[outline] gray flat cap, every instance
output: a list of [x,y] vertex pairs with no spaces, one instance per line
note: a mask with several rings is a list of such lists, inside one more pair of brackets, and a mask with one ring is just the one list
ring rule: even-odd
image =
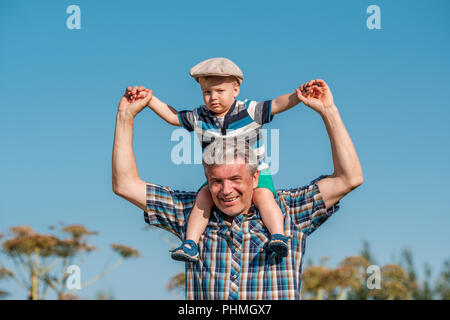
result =
[[192,77],[198,82],[198,78],[204,76],[233,76],[237,78],[240,85],[243,80],[243,73],[239,67],[234,63],[230,60],[226,58],[212,58],[201,62],[193,67],[189,72]]

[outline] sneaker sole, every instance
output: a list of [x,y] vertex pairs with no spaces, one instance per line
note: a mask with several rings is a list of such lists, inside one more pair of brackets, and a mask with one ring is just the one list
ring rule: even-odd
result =
[[277,254],[277,256],[284,257],[286,257],[288,254],[288,248],[286,244],[283,241],[279,240],[275,240],[270,244],[269,248]]
[[198,260],[198,253],[197,255],[193,257],[186,254],[182,251],[180,251],[172,254],[171,256],[174,260],[188,262],[197,262]]

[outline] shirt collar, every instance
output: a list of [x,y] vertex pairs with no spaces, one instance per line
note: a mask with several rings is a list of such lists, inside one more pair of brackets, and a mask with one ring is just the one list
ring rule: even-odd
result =
[[[256,206],[252,204],[247,214],[241,214],[235,217],[235,219],[242,220],[241,222],[243,221],[257,219],[261,219],[260,213]],[[223,223],[226,221],[225,218],[225,214],[215,206],[213,207],[212,213],[215,217],[218,222]]]

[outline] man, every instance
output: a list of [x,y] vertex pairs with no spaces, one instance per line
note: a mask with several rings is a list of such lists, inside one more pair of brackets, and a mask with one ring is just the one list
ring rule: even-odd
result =
[[[296,91],[298,100],[319,113],[325,124],[331,143],[334,172],[331,176],[321,176],[306,186],[295,189],[277,191],[277,202],[284,213],[285,235],[290,237],[290,249],[287,258],[278,258],[265,247],[269,234],[262,222],[257,208],[252,205],[252,196],[258,180],[258,172],[253,170],[246,151],[240,153],[238,148],[232,149],[232,157],[226,155],[229,149],[221,156],[217,155],[219,148],[213,146],[204,154],[205,173],[215,206],[204,234],[199,241],[200,261],[194,264],[186,264],[186,294],[188,299],[300,299],[302,265],[306,239],[309,235],[339,208],[339,200],[363,182],[362,171],[355,149],[340,117],[329,88],[323,80],[317,79],[301,85]],[[148,104],[152,96],[152,91],[135,88],[140,98],[134,101],[127,94],[121,99],[118,110],[112,164],[112,179],[114,192],[144,210],[145,222],[163,228],[184,239],[186,222],[197,193],[177,191],[140,180],[132,147],[133,118]],[[205,160],[211,157],[229,161],[214,163]]]

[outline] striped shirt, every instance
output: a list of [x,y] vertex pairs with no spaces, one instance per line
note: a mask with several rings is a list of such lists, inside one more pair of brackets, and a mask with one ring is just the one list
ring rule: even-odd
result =
[[258,162],[258,170],[266,170],[270,166],[264,161],[265,155],[265,148],[261,130],[263,125],[270,122],[273,118],[271,114],[271,100],[261,102],[251,101],[247,99],[243,101],[235,100],[224,118],[220,119],[216,114],[208,109],[203,105],[191,111],[185,110],[178,113],[179,120],[183,127],[189,131],[194,131],[197,135],[201,143],[202,151],[217,138],[226,139],[238,138],[239,139],[243,138],[247,140],[251,148],[255,151]]
[[[326,210],[325,204],[316,182],[326,176],[322,175],[306,186],[293,189],[277,190],[276,200],[282,211],[284,218],[285,235],[290,236],[288,257],[281,259],[265,248],[271,234],[264,225],[256,207],[252,206],[248,213],[234,218],[232,224],[224,219],[224,214],[214,206],[209,222],[199,242],[199,263],[186,263],[186,299],[238,299],[242,300],[300,299],[302,268],[306,238],[334,213],[339,209],[339,202]],[[148,224],[165,229],[184,240],[188,218],[196,198],[196,192],[175,191],[168,188],[148,183],[146,189],[146,210],[144,214],[145,220]]]

